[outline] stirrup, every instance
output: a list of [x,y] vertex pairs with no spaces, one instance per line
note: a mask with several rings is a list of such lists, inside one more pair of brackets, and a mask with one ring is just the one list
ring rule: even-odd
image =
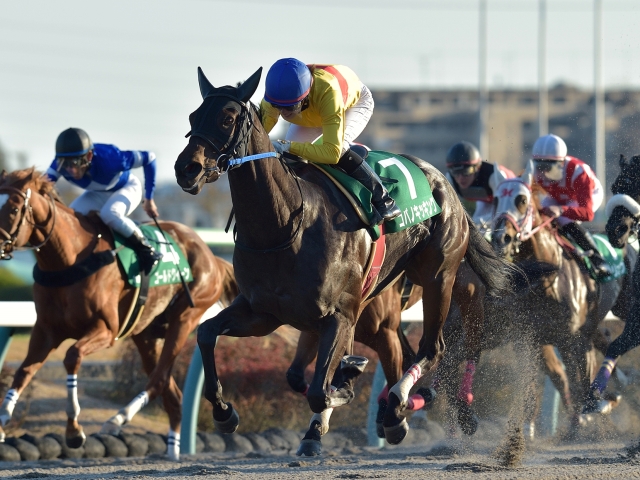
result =
[[373,206],[378,212],[381,217],[382,217],[384,221],[390,221],[396,218],[402,214],[402,211],[397,207],[396,202],[390,199],[385,201],[383,207],[379,207],[375,205]]

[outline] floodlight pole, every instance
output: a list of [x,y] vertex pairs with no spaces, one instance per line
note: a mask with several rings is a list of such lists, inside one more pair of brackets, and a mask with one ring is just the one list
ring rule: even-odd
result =
[[607,189],[605,147],[605,103],[603,83],[602,58],[603,31],[602,30],[602,0],[594,0],[594,83],[595,129],[594,133],[595,145],[595,172],[597,177],[603,185],[605,197],[603,207],[606,203]]
[[485,159],[489,157],[488,113],[488,106],[489,108],[487,85],[487,0],[479,0],[479,98],[479,148],[481,155]]
[[543,136],[548,134],[548,93],[546,79],[546,0],[539,0],[538,42],[538,122],[538,135]]

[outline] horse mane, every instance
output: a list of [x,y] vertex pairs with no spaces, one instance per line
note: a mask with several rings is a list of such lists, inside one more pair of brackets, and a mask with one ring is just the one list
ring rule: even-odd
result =
[[0,178],[0,185],[5,186],[9,186],[17,188],[31,182],[35,190],[44,195],[51,194],[54,198],[56,200],[63,203],[55,189],[55,184],[44,174],[36,170],[34,166],[26,169],[13,171],[9,173],[3,172]]

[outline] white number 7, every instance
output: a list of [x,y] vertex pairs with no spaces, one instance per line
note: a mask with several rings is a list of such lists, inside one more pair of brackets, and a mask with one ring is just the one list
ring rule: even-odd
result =
[[417,199],[417,194],[416,189],[411,175],[409,171],[406,167],[401,161],[394,157],[388,159],[382,160],[378,163],[384,168],[393,165],[397,166],[405,177],[407,181],[409,187],[409,191],[411,199]]

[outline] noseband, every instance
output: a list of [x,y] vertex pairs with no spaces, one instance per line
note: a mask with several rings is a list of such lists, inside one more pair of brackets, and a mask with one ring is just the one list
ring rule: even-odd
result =
[[[40,225],[36,224],[33,220],[33,213],[32,206],[30,202],[31,198],[31,189],[27,189],[26,192],[10,186],[0,187],[0,192],[7,192],[11,194],[19,194],[24,200],[20,213],[20,219],[13,233],[9,233],[0,227],[0,236],[4,237],[0,244],[0,260],[11,260],[13,257],[10,252],[5,252],[5,247],[10,246],[16,250],[20,247],[15,247],[16,241],[22,227],[27,219],[27,215],[32,218],[31,224],[35,228],[44,229],[48,223],[48,219],[44,224]],[[46,244],[54,231],[56,219],[56,212],[55,201],[49,193],[49,198],[51,209],[52,224],[50,232],[46,235],[44,241],[37,245],[31,245],[21,248],[37,250]]]
[[[237,124],[240,124],[240,128],[236,128],[233,136],[228,139],[221,147],[217,146],[215,140],[216,135],[207,128],[207,115],[205,114],[200,117],[199,124],[195,126],[187,133],[185,137],[194,136],[203,140],[212,147],[218,156],[213,167],[204,167],[205,174],[208,178],[213,174],[221,175],[240,164],[235,164],[234,160],[245,157],[251,132],[254,125],[250,109],[253,105],[249,102],[248,104],[241,101],[229,94],[222,93],[207,96],[206,98],[217,97],[222,97],[231,99],[240,105],[241,109]],[[208,107],[213,108],[213,104]]]

